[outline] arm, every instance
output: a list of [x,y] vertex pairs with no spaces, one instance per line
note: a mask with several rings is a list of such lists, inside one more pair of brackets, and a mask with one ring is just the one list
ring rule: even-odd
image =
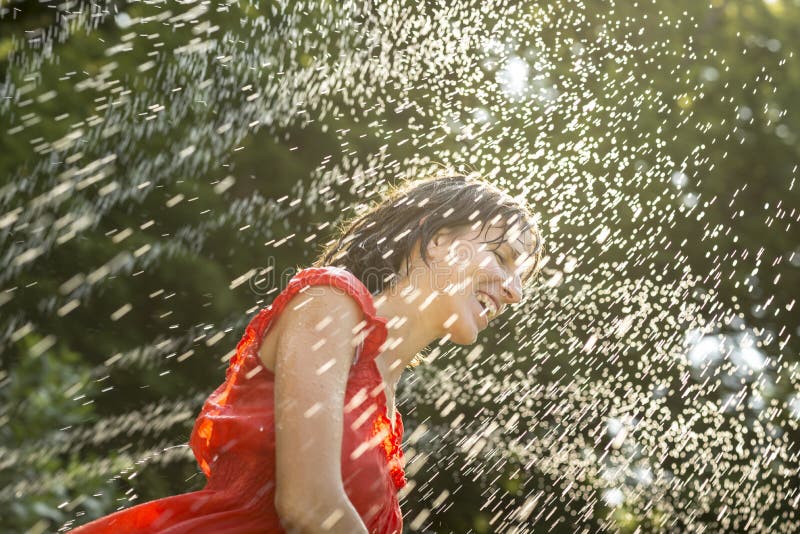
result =
[[300,294],[291,300],[278,319],[275,362],[276,509],[285,528],[291,532],[367,533],[366,527],[345,493],[341,475],[341,454],[344,399],[347,381],[355,350],[353,329],[362,319],[361,309],[354,299],[329,286],[314,287],[314,295]]

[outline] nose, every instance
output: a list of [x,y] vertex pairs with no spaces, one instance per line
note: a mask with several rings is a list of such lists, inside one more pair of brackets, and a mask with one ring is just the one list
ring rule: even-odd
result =
[[505,280],[501,286],[503,300],[508,303],[516,303],[521,301],[522,297],[522,285],[519,273],[515,272]]

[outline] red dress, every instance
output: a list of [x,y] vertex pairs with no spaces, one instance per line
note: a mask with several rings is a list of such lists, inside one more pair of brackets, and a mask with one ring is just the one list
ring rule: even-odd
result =
[[403,523],[396,492],[406,484],[401,444],[403,428],[401,415],[396,411],[394,432],[389,422],[382,379],[374,360],[387,335],[385,318],[377,316],[371,294],[361,281],[344,268],[306,268],[298,272],[270,306],[261,310],[249,323],[226,372],[226,379],[207,399],[195,423],[189,443],[200,466],[208,479],[203,490],[147,502],[106,516],[72,531],[77,534],[93,534],[98,532],[191,534],[262,533],[284,532],[274,507],[275,487],[274,382],[272,373],[261,365],[257,350],[273,318],[282,311],[292,297],[312,285],[331,285],[345,291],[359,302],[364,314],[366,336],[356,355],[346,387],[341,464],[342,479],[349,499],[362,518],[370,533],[401,533]]

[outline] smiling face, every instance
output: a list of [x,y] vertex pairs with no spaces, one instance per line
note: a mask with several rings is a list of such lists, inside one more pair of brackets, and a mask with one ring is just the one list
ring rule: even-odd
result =
[[454,343],[465,345],[474,343],[479,333],[500,315],[508,306],[523,299],[521,278],[534,260],[529,253],[534,249],[533,236],[529,230],[520,231],[517,226],[512,225],[505,232],[501,224],[484,228],[455,230],[447,229],[434,236],[428,244],[429,267],[420,270],[426,274],[415,285],[425,285],[432,295],[436,295],[424,312],[429,320],[443,325],[444,331]]

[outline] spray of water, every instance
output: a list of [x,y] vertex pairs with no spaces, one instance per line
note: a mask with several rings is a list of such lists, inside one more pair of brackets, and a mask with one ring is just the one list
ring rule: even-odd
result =
[[[428,174],[444,167],[481,173],[532,204],[540,214],[547,243],[546,263],[534,291],[474,347],[437,346],[431,364],[411,372],[401,385],[397,408],[406,415],[409,484],[403,491],[410,530],[445,527],[450,509],[477,498],[485,521],[469,528],[510,532],[566,525],[607,530],[746,530],[791,532],[800,528],[797,443],[800,406],[795,299],[800,250],[784,246],[800,219],[795,165],[774,179],[777,198],[754,195],[760,185],[741,179],[733,189],[709,178],[738,155],[716,149],[753,142],[748,123],[764,122],[785,146],[794,143],[779,87],[795,57],[779,40],[758,35],[728,40],[732,46],[764,51],[752,77],[743,77],[705,37],[733,7],[653,2],[450,2],[425,5],[397,0],[380,3],[309,1],[79,5],[80,9],[57,8],[53,25],[11,41],[6,76],[0,88],[0,124],[4,147],[26,155],[4,170],[12,178],[0,188],[0,344],[22,356],[4,362],[0,386],[12,403],[0,411],[4,425],[32,405],[15,386],[27,360],[54,368],[63,343],[74,343],[70,330],[86,331],[76,350],[91,364],[51,392],[75,419],[51,422],[35,439],[20,438],[2,451],[0,503],[51,498],[64,499],[35,529],[72,524],[138,502],[136,474],[178,468],[196,473],[185,439],[201,402],[219,380],[248,314],[272,300],[282,265],[266,258],[311,256],[340,218],[378,196],[387,181]],[[198,293],[183,277],[206,278],[229,293]],[[23,476],[55,460],[64,466],[50,477]],[[764,247],[739,244],[739,234],[764,232]],[[119,332],[117,343],[92,343],[93,330]],[[746,287],[753,304],[729,297]],[[81,69],[74,69],[75,42],[81,43]],[[185,491],[200,483],[198,476],[183,483]]]

